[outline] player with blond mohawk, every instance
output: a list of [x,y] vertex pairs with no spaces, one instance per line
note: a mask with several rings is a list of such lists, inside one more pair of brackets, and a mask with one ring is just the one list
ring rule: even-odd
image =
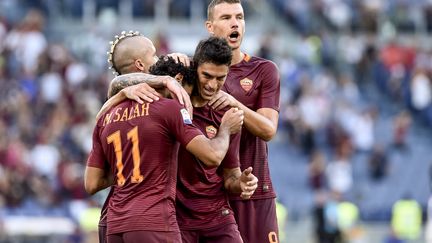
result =
[[[178,98],[180,102],[190,103],[189,97],[185,90],[180,86],[176,80],[168,76],[156,76],[148,74],[149,67],[157,61],[156,51],[152,41],[142,35],[137,31],[122,31],[120,35],[115,35],[115,40],[109,42],[109,51],[107,52],[109,68],[116,75],[139,72],[143,75],[147,75],[148,79],[159,83],[161,79],[170,91]],[[118,93],[117,99],[109,100],[106,105],[114,106],[120,102],[122,97],[134,98],[138,97],[147,102],[152,102],[159,99],[160,94],[146,83],[142,83],[137,85],[134,89],[134,93],[130,94],[128,89],[125,89],[120,92],[115,87],[113,90],[111,85],[107,97],[111,97],[113,93]],[[99,243],[107,243],[106,235],[107,229],[107,212],[109,200],[112,194],[113,190],[111,189],[102,208],[99,224]],[[102,110],[98,117],[103,114]]]
[[[108,92],[107,97],[110,98],[115,94],[119,94],[114,98],[106,102],[97,117],[108,107],[115,105],[125,98],[137,100],[143,100],[148,102],[152,102],[159,99],[160,95],[155,89],[160,90],[168,89],[172,97],[176,98],[186,108],[190,115],[192,115],[192,106],[189,95],[175,79],[169,76],[157,76],[148,74],[149,68],[159,59],[156,55],[156,50],[151,40],[141,34],[137,31],[122,31],[120,35],[115,35],[115,40],[109,42],[110,46],[107,54],[109,67],[115,76],[124,74],[124,82],[121,84],[111,81]],[[146,84],[133,80],[134,74],[140,73],[140,77],[146,80]],[[135,84],[139,84],[138,88],[121,90],[126,86],[130,86]]]
[[[128,32],[122,31],[120,36],[116,35],[114,41],[110,41],[109,44],[111,45],[110,49],[107,53],[108,57],[109,69],[113,69],[113,73],[116,77],[122,73],[128,73],[133,72],[128,70],[123,70],[121,69],[130,67],[127,62],[129,60],[125,60],[121,58],[126,56],[116,56],[114,59],[114,50],[124,48],[130,50],[128,51],[119,51],[122,53],[129,54],[127,57],[134,57],[137,62],[137,64],[143,68],[143,71],[148,72],[148,67],[152,64],[157,61],[157,57],[155,54],[156,51],[151,41],[147,38],[143,36],[137,31],[132,31],[132,30]],[[143,43],[143,45],[151,48],[145,48],[141,50],[137,50],[133,56],[129,53],[132,45],[139,41]],[[146,51],[153,52],[153,55],[148,55],[148,57],[153,57],[156,61],[147,60],[148,62],[141,63],[141,61],[138,57],[142,56],[146,56]],[[121,41],[121,45],[119,44]],[[153,48],[150,47],[153,46]]]

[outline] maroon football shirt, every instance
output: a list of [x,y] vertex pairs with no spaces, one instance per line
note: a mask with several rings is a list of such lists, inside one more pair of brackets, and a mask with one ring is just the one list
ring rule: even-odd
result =
[[195,137],[202,134],[187,118],[187,113],[176,100],[162,99],[157,102],[140,104],[130,100],[125,101],[107,111],[99,120],[95,128],[93,136],[93,147],[88,160],[88,166],[104,169],[112,168],[112,174],[115,175],[114,191],[109,201],[107,218],[108,234],[145,230],[150,231],[179,231],[175,213],[175,202],[178,142],[184,147]]
[[106,227],[107,223],[107,216],[109,200],[113,193],[113,188],[111,187],[109,192],[106,198],[101,210],[101,214],[99,222],[99,226],[104,227]]
[[[239,167],[239,150],[240,134],[238,133],[230,136],[230,145],[226,155],[220,166],[216,168],[208,168],[193,155],[183,148],[179,149],[178,165],[177,199],[176,203],[177,219],[181,230],[207,229],[212,227],[235,222],[232,211],[228,203],[228,197],[224,187],[223,168],[234,168]],[[216,135],[220,125],[222,116],[227,109],[220,111],[213,110],[209,105],[197,108],[194,108],[194,117],[193,122],[209,139]]]
[[[231,66],[227,78],[223,87],[223,90],[230,94],[243,104],[252,110],[255,111],[261,108],[270,108],[279,111],[280,81],[279,71],[273,62],[257,57],[253,57],[246,55],[244,59],[239,63]],[[268,147],[266,142],[250,133],[247,129],[243,128],[241,137],[240,148],[240,162],[242,171],[250,166],[253,166],[253,173],[259,180],[259,185],[251,199],[257,199],[274,198],[276,195],[270,178],[270,174],[268,164]],[[241,200],[239,196],[234,195],[230,196],[230,200]]]

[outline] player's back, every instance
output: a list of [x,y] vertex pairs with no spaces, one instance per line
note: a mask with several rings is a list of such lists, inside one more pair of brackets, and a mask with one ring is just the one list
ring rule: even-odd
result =
[[140,104],[129,100],[125,101],[114,107],[101,117],[98,123],[103,151],[115,177],[114,192],[110,200],[108,208],[108,234],[139,230],[160,231],[178,231],[174,207],[177,164],[178,139],[184,146],[197,134],[194,127],[184,124],[181,112],[182,107],[175,100],[162,99],[157,102]]

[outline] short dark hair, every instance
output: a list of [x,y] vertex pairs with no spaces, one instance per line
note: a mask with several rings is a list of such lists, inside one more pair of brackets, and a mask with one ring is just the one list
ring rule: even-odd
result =
[[232,59],[232,50],[225,39],[217,37],[210,37],[200,41],[196,48],[195,53],[193,59],[193,64],[196,69],[199,66],[204,63],[210,63],[218,65],[225,65],[230,66]]
[[155,75],[167,75],[173,77],[180,73],[183,77],[183,82],[185,82],[190,85],[194,85],[196,84],[197,76],[196,70],[185,66],[184,67],[183,63],[179,62],[176,63],[174,59],[172,57],[166,56],[161,56],[157,62],[149,68],[149,73]]
[[241,5],[241,0],[212,0],[209,4],[207,10],[207,20],[211,20],[213,17],[213,11],[215,6],[222,3],[235,4],[240,3]]

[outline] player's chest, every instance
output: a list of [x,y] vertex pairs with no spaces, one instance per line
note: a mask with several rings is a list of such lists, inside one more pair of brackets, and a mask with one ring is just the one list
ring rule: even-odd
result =
[[194,117],[193,121],[196,126],[209,138],[211,138],[215,137],[218,131],[220,125],[221,119],[221,114],[215,114],[217,113],[206,111],[208,112],[200,112],[196,113],[194,110]]
[[239,101],[250,108],[254,107],[260,94],[261,80],[259,76],[255,74],[243,75],[234,74],[227,77],[225,84],[223,89]]

